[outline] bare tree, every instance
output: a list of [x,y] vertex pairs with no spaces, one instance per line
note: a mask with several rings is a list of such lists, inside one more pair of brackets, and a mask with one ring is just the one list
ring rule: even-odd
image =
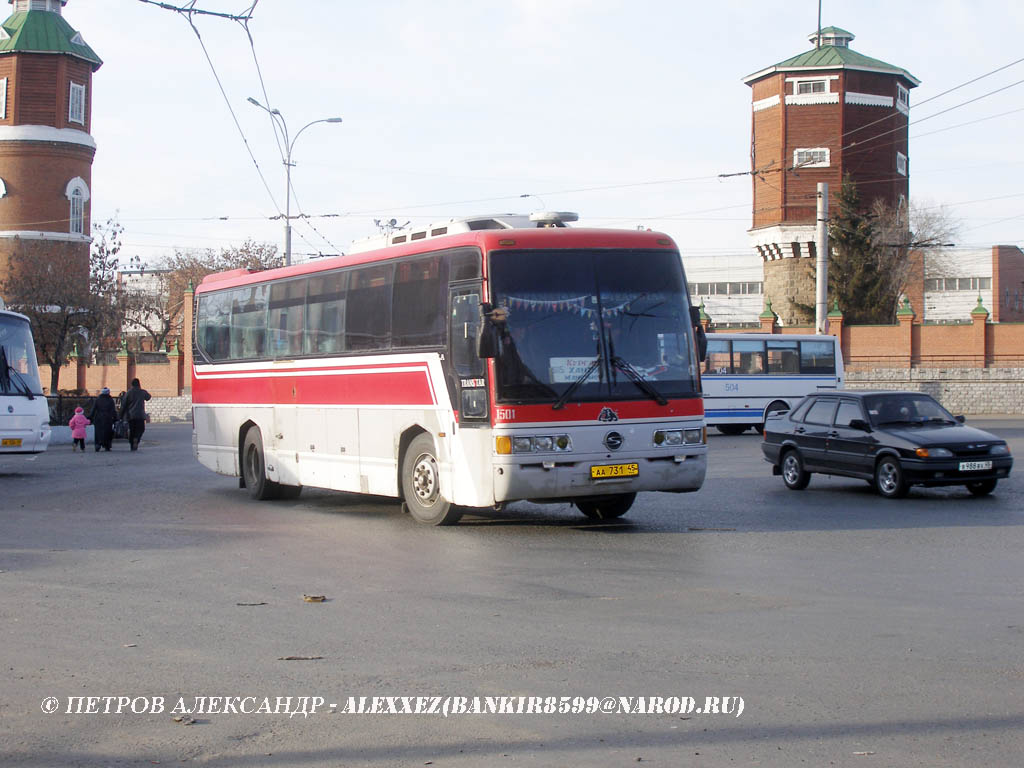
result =
[[51,367],[50,393],[57,392],[60,371],[77,343],[82,341],[84,353],[89,345],[103,339],[117,337],[124,312],[116,281],[122,229],[114,218],[105,225],[93,227],[97,234],[87,258],[83,258],[82,248],[77,244],[65,242],[17,240],[9,261],[8,273],[2,287],[11,308],[29,316],[39,357]]

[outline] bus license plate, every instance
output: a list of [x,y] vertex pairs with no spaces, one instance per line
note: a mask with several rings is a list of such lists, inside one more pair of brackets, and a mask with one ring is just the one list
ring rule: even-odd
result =
[[990,470],[992,467],[992,461],[974,461],[970,462],[959,462],[959,471],[971,471]]
[[593,465],[590,470],[592,479],[603,479],[608,478],[637,476],[639,473],[639,465],[636,462],[627,464],[603,465]]
[[3,447],[20,447],[22,444],[22,440],[19,438],[16,439],[12,438],[7,439],[3,439],[0,443]]

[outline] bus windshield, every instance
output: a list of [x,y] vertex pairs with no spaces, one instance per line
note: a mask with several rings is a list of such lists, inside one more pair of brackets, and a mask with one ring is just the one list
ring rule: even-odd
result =
[[9,395],[31,394],[36,395],[42,394],[38,371],[37,362],[29,324],[22,318],[0,313],[0,394]]
[[502,341],[496,359],[498,400],[504,402],[551,402],[558,406],[566,401],[650,398],[662,403],[665,398],[699,396],[688,301],[678,252],[604,249],[582,250],[501,250],[490,253],[491,300],[499,322]]

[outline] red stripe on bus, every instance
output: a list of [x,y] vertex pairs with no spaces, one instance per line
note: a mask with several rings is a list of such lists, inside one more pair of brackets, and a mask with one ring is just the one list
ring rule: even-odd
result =
[[[567,403],[563,409],[553,410],[550,404],[495,406],[494,415],[494,425],[502,424],[588,421],[608,421],[638,419],[665,419],[703,416],[704,411],[702,398],[689,398],[669,401],[667,405],[661,406],[652,401],[624,401],[599,403]],[[606,407],[611,412],[600,418]]]
[[388,371],[360,373],[336,374],[271,376],[251,374],[214,378],[197,374],[193,388],[193,402],[201,404],[315,405],[387,405],[406,406],[411,405],[434,406],[436,402],[426,369],[410,371]]

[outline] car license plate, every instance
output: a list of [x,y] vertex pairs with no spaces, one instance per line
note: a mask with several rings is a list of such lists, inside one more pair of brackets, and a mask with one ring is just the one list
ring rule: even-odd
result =
[[595,465],[591,467],[591,479],[597,479],[637,476],[639,473],[639,466],[636,462],[626,464],[604,465]]
[[966,462],[959,462],[959,471],[971,471],[990,470],[992,467],[992,461],[978,461]]
[[16,439],[12,438],[4,439],[0,443],[3,447],[20,447],[22,444],[22,440],[19,438]]

